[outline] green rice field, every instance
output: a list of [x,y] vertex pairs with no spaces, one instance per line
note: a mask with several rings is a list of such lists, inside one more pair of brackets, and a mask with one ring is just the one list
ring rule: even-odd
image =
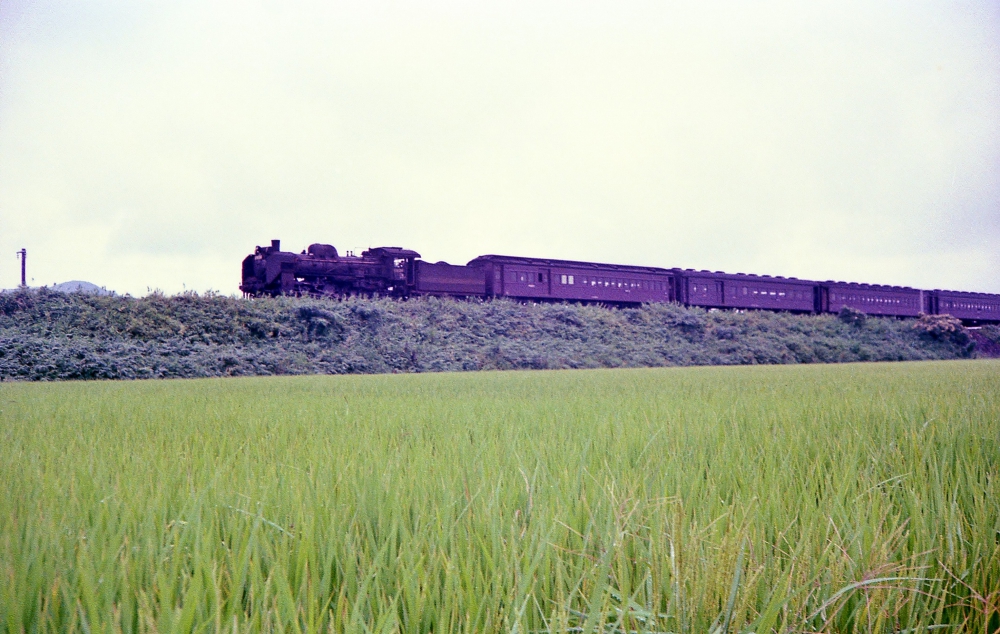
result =
[[1000,363],[993,360],[919,363],[178,380],[0,385],[0,628],[8,632],[719,632],[981,632],[1000,630]]

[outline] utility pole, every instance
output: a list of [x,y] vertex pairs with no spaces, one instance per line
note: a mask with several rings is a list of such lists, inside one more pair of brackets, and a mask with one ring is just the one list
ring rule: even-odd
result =
[[21,288],[26,287],[26,249],[22,248],[20,251],[16,252],[21,262]]

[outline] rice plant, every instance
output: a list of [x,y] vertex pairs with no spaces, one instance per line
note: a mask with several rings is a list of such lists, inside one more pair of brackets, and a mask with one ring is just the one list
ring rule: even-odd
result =
[[360,632],[996,632],[1000,625],[1000,362],[968,361],[883,364],[256,378],[0,385],[0,627],[9,632],[100,631],[147,632],[229,631]]

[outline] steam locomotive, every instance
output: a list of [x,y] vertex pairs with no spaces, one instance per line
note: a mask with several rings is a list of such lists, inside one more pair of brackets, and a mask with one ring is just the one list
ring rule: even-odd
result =
[[837,312],[846,306],[870,315],[912,317],[923,314],[949,314],[970,325],[1000,322],[1000,295],[830,281],[820,282],[787,277],[606,264],[587,262],[481,254],[464,266],[422,261],[418,252],[398,247],[373,247],[357,256],[351,253],[341,254],[332,245],[315,243],[300,253],[281,251],[279,240],[272,240],[270,246],[259,246],[243,260],[241,289],[246,297],[289,295],[341,297],[359,295],[405,298],[424,295],[484,299],[506,297],[520,301],[596,303],[619,306],[632,306],[653,302],[676,302],[689,306],[723,309],[755,309],[809,313]]

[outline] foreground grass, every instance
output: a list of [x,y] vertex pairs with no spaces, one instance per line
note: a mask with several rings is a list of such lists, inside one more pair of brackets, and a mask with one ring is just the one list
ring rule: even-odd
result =
[[0,620],[7,631],[322,631],[483,632],[672,631],[982,632],[1000,626],[1000,363],[984,361],[910,364],[228,379],[152,382],[0,385]]

